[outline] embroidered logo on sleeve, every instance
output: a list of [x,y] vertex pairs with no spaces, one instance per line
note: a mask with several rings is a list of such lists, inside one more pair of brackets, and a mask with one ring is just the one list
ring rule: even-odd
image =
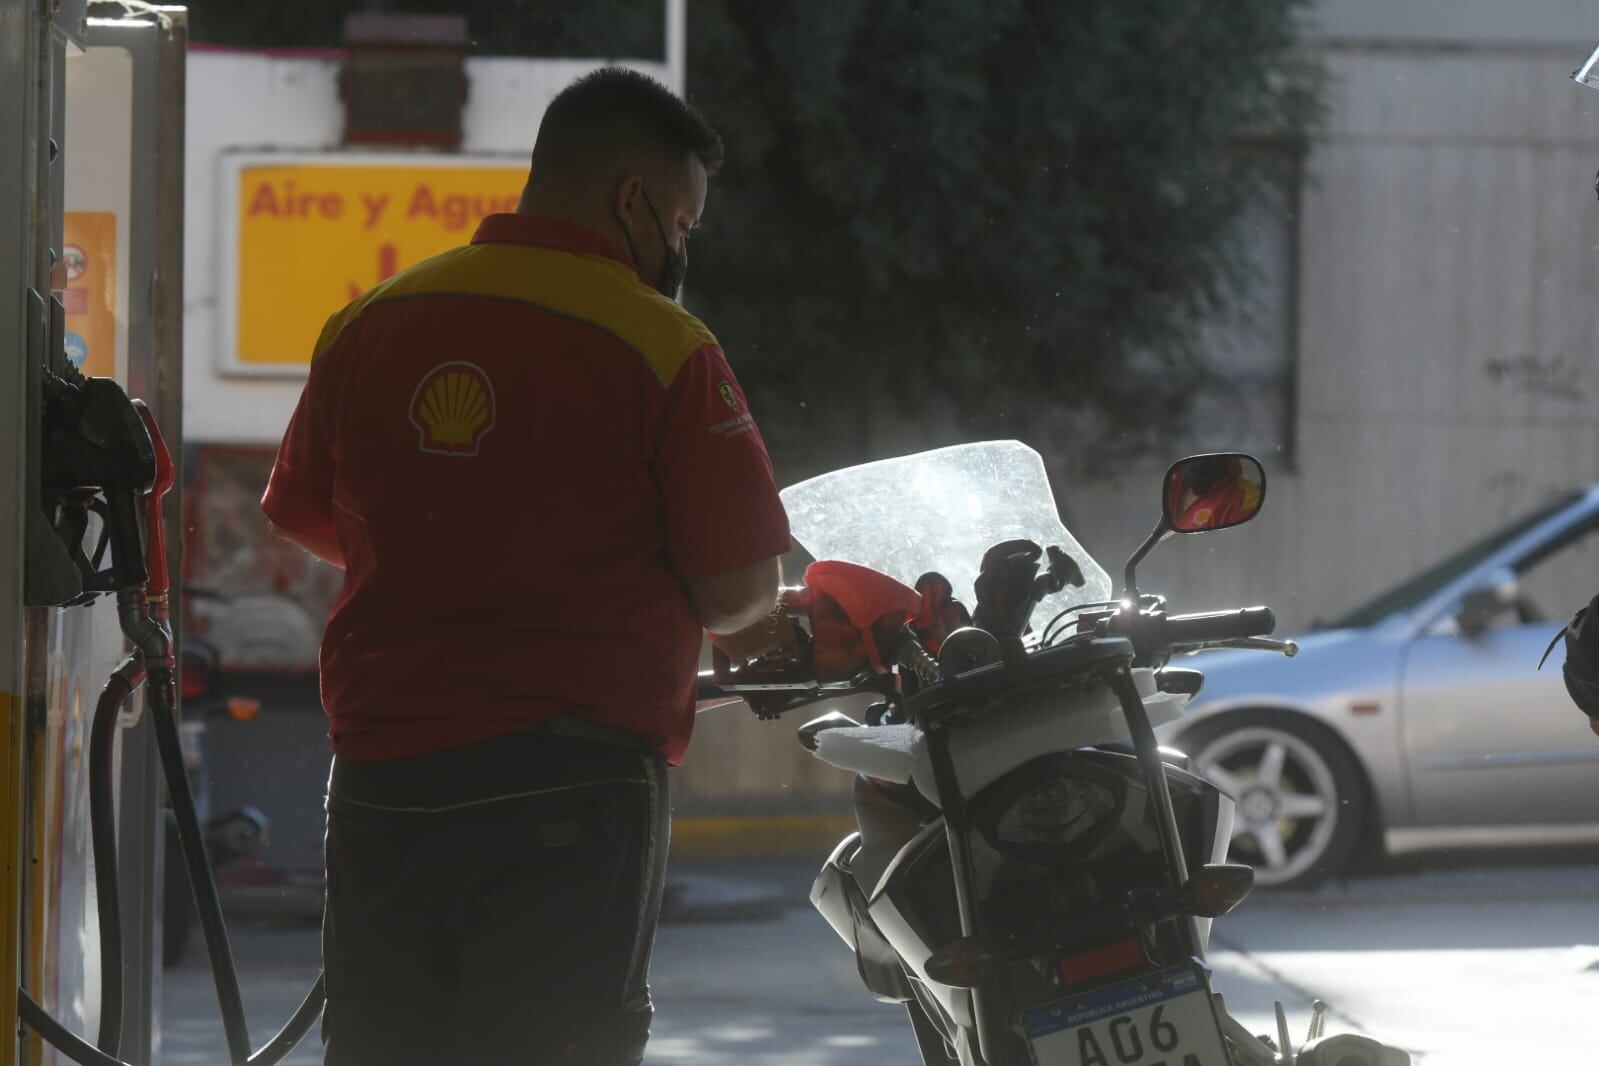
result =
[[738,398],[730,382],[724,380],[716,388],[723,401],[734,414],[741,413],[742,408]]
[[709,426],[709,432],[711,436],[719,437],[726,436],[730,437],[737,436],[750,432],[755,428],[752,415],[747,411],[734,418]]
[[419,449],[424,453],[468,457],[477,456],[482,440],[495,425],[496,407],[492,385],[485,371],[474,363],[453,360],[434,368],[418,383],[410,405],[409,419],[419,432]]

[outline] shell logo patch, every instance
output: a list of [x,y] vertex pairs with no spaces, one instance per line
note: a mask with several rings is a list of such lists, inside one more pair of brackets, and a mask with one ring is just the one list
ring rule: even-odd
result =
[[452,361],[436,367],[423,377],[413,394],[409,412],[410,421],[419,431],[419,449],[424,453],[466,457],[476,457],[482,440],[495,425],[496,407],[492,383],[482,368],[470,362]]
[[717,390],[723,401],[734,414],[740,413],[741,407],[738,398],[729,381],[723,381],[718,385]]

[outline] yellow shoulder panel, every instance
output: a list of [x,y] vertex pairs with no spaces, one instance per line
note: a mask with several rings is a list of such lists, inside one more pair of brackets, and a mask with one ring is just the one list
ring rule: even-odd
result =
[[574,253],[547,247],[498,242],[463,246],[416,264],[368,291],[329,320],[317,344],[316,357],[324,355],[344,329],[368,307],[388,301],[437,295],[464,295],[524,302],[561,316],[582,321],[608,333],[639,353],[662,383],[669,384],[696,349],[718,343],[712,333],[694,316],[641,281],[629,267],[608,257]]

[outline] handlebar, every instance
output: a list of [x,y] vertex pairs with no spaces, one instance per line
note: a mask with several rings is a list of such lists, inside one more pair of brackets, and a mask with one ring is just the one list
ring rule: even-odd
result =
[[[1140,662],[1161,661],[1174,652],[1221,646],[1251,647],[1282,652],[1291,656],[1299,650],[1290,642],[1272,642],[1259,639],[1275,631],[1275,614],[1269,607],[1260,606],[1241,609],[1181,615],[1165,615],[1162,610],[1133,610],[1103,617],[1095,628],[1096,635],[1128,637],[1138,651]],[[798,664],[789,664],[790,669],[751,677],[748,681],[735,676],[718,678],[717,670],[698,673],[695,699],[700,703],[743,700],[759,713],[776,708],[782,709],[845,693],[865,691],[867,677],[847,682],[822,683]],[[936,686],[943,680],[936,660],[922,651],[921,655],[899,656],[899,666],[914,670],[925,685]],[[1066,660],[1056,661],[1056,652],[1065,653],[1063,644],[1026,657],[1027,665],[1055,669]]]
[[1169,646],[1197,645],[1271,635],[1275,628],[1275,614],[1269,607],[1252,607],[1237,610],[1170,616],[1165,619],[1161,627],[1161,640]]

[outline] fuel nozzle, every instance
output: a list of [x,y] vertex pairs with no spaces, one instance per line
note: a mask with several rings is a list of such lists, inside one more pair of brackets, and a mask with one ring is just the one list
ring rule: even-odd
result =
[[146,431],[152,447],[155,475],[151,485],[144,495],[145,564],[148,576],[146,591],[150,601],[165,604],[170,582],[162,512],[166,495],[172,488],[175,477],[175,465],[150,409],[143,400],[135,399],[132,403]]
[[[74,602],[85,602],[98,594],[142,588],[150,579],[140,518],[140,502],[155,485],[159,471],[157,451],[144,419],[119,383],[111,378],[82,376],[74,371],[62,377],[47,372],[44,380],[43,431],[40,488],[46,516],[73,559],[82,577],[84,595]],[[87,546],[91,513],[101,518],[101,535],[92,550]]]

